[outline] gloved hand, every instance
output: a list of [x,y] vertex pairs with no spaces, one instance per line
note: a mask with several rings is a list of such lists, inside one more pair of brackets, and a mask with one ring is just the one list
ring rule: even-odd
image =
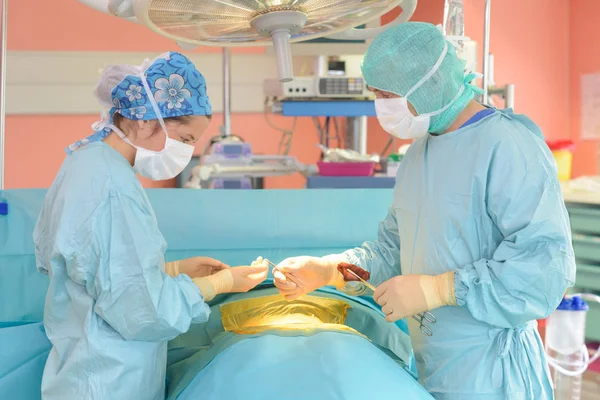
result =
[[408,317],[444,306],[456,306],[456,300],[454,290],[454,272],[451,271],[443,274],[434,276],[428,275],[405,275],[392,278],[377,287],[374,296],[375,301],[382,306],[382,310],[385,315],[388,322],[391,322]]
[[346,284],[341,273],[337,269],[338,263],[347,261],[343,256],[337,255],[333,255],[320,258],[305,256],[290,258],[286,259],[279,264],[277,269],[273,269],[274,283],[286,300],[293,300],[305,294],[313,291],[323,286],[331,285],[335,286],[339,289],[343,288]]
[[205,301],[211,301],[216,295],[226,293],[235,293],[246,292],[253,288],[266,279],[268,272],[268,264],[260,259],[260,262],[254,262],[252,266],[239,266],[221,270],[212,275],[193,279],[193,281],[200,289],[204,297]]
[[191,278],[204,277],[213,274],[223,269],[231,268],[229,266],[216,259],[205,257],[194,257],[186,259],[172,262],[165,263],[165,272],[170,276],[174,277],[180,274],[186,274]]

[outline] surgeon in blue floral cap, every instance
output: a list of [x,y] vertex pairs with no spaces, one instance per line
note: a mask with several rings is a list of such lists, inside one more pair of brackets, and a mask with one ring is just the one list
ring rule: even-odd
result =
[[210,124],[211,109],[204,77],[186,57],[177,53],[168,53],[140,66],[118,65],[106,67],[94,94],[107,111],[103,112],[101,120],[93,125],[94,134],[68,147],[68,155],[48,192],[34,232],[35,252],[38,269],[50,277],[44,315],[44,328],[53,346],[45,366],[42,383],[42,399],[164,399],[167,349],[167,341],[187,331],[191,324],[206,322],[211,308],[205,303],[218,294],[248,291],[266,278],[268,266],[260,259],[248,266],[230,267],[215,259],[200,257],[165,263],[166,243],[158,227],[154,212],[135,173],[157,180],[173,178],[189,163],[194,150],[193,145]]

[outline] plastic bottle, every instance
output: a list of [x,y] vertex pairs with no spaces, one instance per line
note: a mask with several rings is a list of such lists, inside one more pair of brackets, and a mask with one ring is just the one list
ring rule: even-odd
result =
[[[556,369],[551,367],[552,375],[555,391],[555,400],[581,400],[582,382],[582,374],[571,376],[565,375]],[[554,351],[549,351],[549,356],[553,356],[562,367],[574,372],[583,364],[583,352],[579,350],[577,352],[570,355],[562,355]]]
[[556,400],[581,400],[582,374],[587,368],[589,360],[589,354],[585,345],[585,324],[588,306],[581,297],[576,296],[563,299],[556,311],[551,314],[548,320],[546,334],[546,349],[554,383]]

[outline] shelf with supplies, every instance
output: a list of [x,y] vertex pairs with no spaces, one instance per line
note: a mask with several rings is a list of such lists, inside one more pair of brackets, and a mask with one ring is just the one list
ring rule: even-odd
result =
[[[600,295],[600,194],[563,190],[563,195],[570,219],[571,225],[573,246],[576,258],[577,268],[576,282],[574,291],[590,291]],[[590,308],[587,320],[586,335],[588,340],[600,341],[600,306],[595,304],[589,304]]]

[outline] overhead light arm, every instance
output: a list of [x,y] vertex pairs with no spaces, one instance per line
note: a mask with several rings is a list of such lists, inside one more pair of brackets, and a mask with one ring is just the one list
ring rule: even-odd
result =
[[133,5],[133,0],[79,0],[79,2],[89,7],[101,12],[119,17],[129,21],[139,23],[138,19],[135,17]]

